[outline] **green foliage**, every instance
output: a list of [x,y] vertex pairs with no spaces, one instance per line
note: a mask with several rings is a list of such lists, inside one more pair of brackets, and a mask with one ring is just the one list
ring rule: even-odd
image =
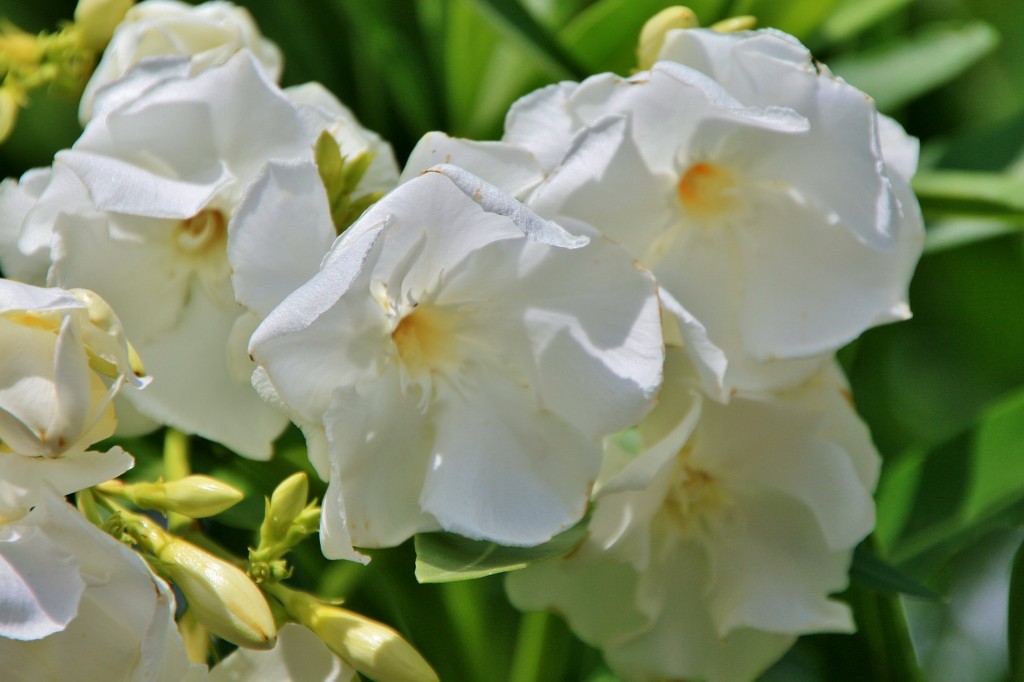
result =
[[532,547],[508,547],[489,542],[474,540],[448,533],[421,533],[414,538],[417,556],[415,573],[418,580],[423,583],[444,582],[473,579],[524,568],[532,563],[565,555],[575,549],[586,540],[588,517],[541,545]]

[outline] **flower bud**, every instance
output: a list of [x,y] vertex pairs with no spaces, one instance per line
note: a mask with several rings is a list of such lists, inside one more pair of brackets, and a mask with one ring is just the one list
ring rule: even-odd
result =
[[358,672],[381,682],[438,682],[438,676],[418,652],[394,629],[349,610],[326,604],[309,595],[278,586],[274,594],[280,598],[291,615],[321,638],[330,649],[355,668]]
[[756,17],[751,15],[741,15],[739,16],[731,17],[712,24],[709,28],[720,33],[729,33],[750,30],[756,27],[757,21]]
[[100,51],[109,41],[113,34],[116,27],[124,18],[130,8],[134,4],[134,0],[79,0],[74,13],[75,25],[79,29],[83,45],[89,49]]
[[261,533],[261,539],[265,542],[277,542],[284,538],[290,526],[304,510],[308,496],[308,481],[305,473],[299,472],[290,476],[277,486],[270,499]]
[[111,481],[100,486],[101,491],[129,500],[142,509],[154,509],[163,512],[175,512],[191,518],[204,518],[218,514],[240,502],[244,496],[241,491],[225,483],[204,475],[193,475],[184,478],[168,482],[146,483],[122,485],[117,481]]
[[656,14],[647,21],[641,30],[637,52],[638,69],[645,70],[651,68],[656,61],[664,42],[666,34],[672,30],[694,28],[698,27],[699,23],[695,13],[691,9],[681,6],[672,6],[664,9]]
[[209,632],[237,645],[255,649],[271,649],[276,642],[276,626],[269,606],[261,591],[241,569],[179,538],[171,537],[156,554],[164,572],[182,592],[197,619]]

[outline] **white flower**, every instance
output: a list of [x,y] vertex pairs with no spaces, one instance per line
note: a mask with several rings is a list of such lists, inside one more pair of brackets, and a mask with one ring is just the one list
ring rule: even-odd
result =
[[711,682],[751,679],[784,653],[800,633],[853,630],[849,608],[828,598],[845,587],[853,547],[874,527],[872,492],[880,465],[868,435],[848,402],[848,393],[839,371],[830,366],[799,388],[781,395],[738,394],[726,405],[701,398],[695,375],[680,350],[669,352],[664,391],[658,407],[638,429],[642,449],[635,458],[611,444],[587,543],[568,558],[549,561],[510,575],[507,584],[512,601],[521,609],[556,608],[583,639],[603,649],[610,664],[628,680],[699,679]]
[[[146,392],[126,391],[124,396],[145,416],[222,443],[244,455],[260,459],[270,456],[270,442],[288,422],[284,415],[258,398],[248,381],[253,367],[246,354],[246,342],[258,321],[235,301],[226,252],[230,218],[248,183],[268,160],[312,160],[314,143],[324,130],[344,130],[341,145],[362,139],[359,124],[323,94],[314,106],[295,103],[271,82],[247,53],[238,54],[223,65],[189,78],[175,62],[142,64],[102,94],[104,115],[93,120],[73,149],[59,153],[45,189],[32,192],[39,198],[24,214],[15,250],[28,240],[39,249],[23,255],[51,257],[50,283],[95,289],[116,309],[155,382]],[[379,139],[368,136],[359,148],[376,150],[382,165],[375,181],[386,182],[391,151]],[[282,238],[290,232],[285,223],[275,229]],[[271,257],[281,252],[270,242]]]
[[153,574],[139,555],[93,526],[51,490],[42,495],[38,506],[21,519],[6,518],[0,525],[0,661],[6,681],[19,682],[54,679],[98,682],[113,679],[178,682],[186,676],[190,667],[174,621],[174,598],[168,586]]
[[330,650],[322,640],[306,628],[294,623],[288,623],[279,630],[276,647],[268,651],[259,651],[242,648],[237,649],[214,667],[207,678],[208,682],[251,682],[255,680],[262,682],[351,682],[357,679],[355,671]]
[[[546,218],[581,218],[623,245],[658,276],[666,305],[684,319],[684,335],[693,333],[690,314],[727,359],[721,386],[708,388],[726,396],[731,389],[770,390],[797,385],[826,363],[831,353],[870,326],[910,316],[905,292],[924,239],[919,209],[905,182],[916,160],[907,138],[891,120],[881,124],[895,172],[889,172],[880,147],[878,114],[865,94],[813,66],[805,49],[790,38],[771,32],[758,35],[763,49],[721,51],[708,60],[722,84],[693,69],[666,60],[628,79],[604,73],[578,84],[564,83],[542,89],[518,101],[507,115],[504,144],[468,143],[433,134],[415,149],[403,178],[442,156],[496,181]],[[741,40],[711,32],[688,30],[669,33],[677,39]],[[722,372],[716,358],[701,358],[704,363]]]
[[102,88],[120,79],[139,61],[160,57],[186,57],[190,63],[190,69],[194,73],[225,63],[231,56],[243,49],[250,51],[271,79],[278,80],[282,67],[281,52],[274,43],[263,37],[248,11],[229,2],[208,2],[195,6],[175,0],[146,0],[131,8],[115,30],[113,36],[83,93],[79,113],[80,122],[84,125],[93,117],[94,99]]
[[105,453],[87,452],[88,447],[112,434],[116,423],[111,401],[125,381],[140,386],[145,382],[136,376],[131,366],[130,352],[119,321],[106,304],[91,292],[41,288],[0,279],[0,479],[29,491],[24,504],[35,504],[31,495],[40,489],[44,480],[64,495],[118,476],[132,466],[132,458],[117,447]]
[[[404,184],[367,211],[336,243],[317,274],[272,311],[253,336],[250,351],[260,367],[255,378],[265,394],[283,402],[306,432],[315,466],[330,478],[322,519],[321,541],[327,556],[360,559],[351,546],[392,546],[420,531],[439,529],[513,545],[537,545],[581,518],[599,465],[601,436],[637,422],[650,407],[659,387],[663,352],[654,280],[620,249],[602,239],[574,236],[529,212],[524,206],[460,169],[442,167]],[[261,186],[266,196],[253,192],[246,198],[271,208],[286,188],[277,188],[274,173]],[[251,213],[273,222],[274,211]],[[280,296],[267,286],[267,301]],[[247,284],[256,293],[261,282]]]

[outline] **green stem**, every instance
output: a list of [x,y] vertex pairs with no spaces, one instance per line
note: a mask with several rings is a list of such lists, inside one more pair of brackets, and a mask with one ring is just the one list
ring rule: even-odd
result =
[[486,608],[488,597],[483,589],[483,584],[474,580],[444,583],[441,590],[441,598],[447,612],[450,625],[455,632],[461,644],[461,654],[470,673],[470,679],[479,680],[495,680],[492,660],[489,655],[490,647],[488,636],[490,625]]
[[856,618],[859,634],[866,642],[871,659],[872,679],[885,680],[899,680],[907,682],[925,682],[910,637],[902,602],[897,595],[880,593],[865,587],[855,585],[850,588],[849,598]]
[[[191,475],[190,454],[190,441],[188,435],[168,426],[165,433],[164,450],[164,470],[167,481],[179,480]],[[171,512],[168,516],[168,530],[176,534],[183,534],[191,524],[191,520],[183,515]]]
[[509,682],[537,682],[561,679],[564,669],[564,658],[556,658],[552,655],[563,650],[566,644],[564,629],[553,615],[547,612],[530,612],[522,614],[511,671],[509,677]]

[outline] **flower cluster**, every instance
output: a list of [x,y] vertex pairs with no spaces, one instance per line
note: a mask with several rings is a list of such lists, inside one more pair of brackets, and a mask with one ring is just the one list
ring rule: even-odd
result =
[[[295,657],[307,659],[304,679],[348,679],[353,667],[381,679],[434,679],[428,665],[392,630],[277,584],[287,572],[279,558],[318,523],[324,556],[366,563],[362,548],[396,547],[417,533],[441,531],[510,547],[537,547],[589,516],[589,537],[577,550],[509,575],[508,596],[522,610],[555,608],[626,679],[750,679],[779,657],[801,633],[852,630],[849,608],[829,596],[845,588],[853,547],[873,529],[878,459],[835,360],[836,351],[871,326],[908,317],[907,286],[922,246],[922,219],[908,183],[917,163],[916,143],[862,93],[829,73],[794,38],[771,30],[730,33],[690,28],[645,33],[640,72],[554,84],[513,105],[500,143],[426,134],[400,173],[390,148],[319,84],[280,88],[281,56],[244,11],[229,4],[148,0],[129,10],[110,4],[119,22],[81,102],[83,135],[48,167],[0,185],[0,298],[0,439],[1,656],[29,678],[40,660],[66,660],[83,641],[74,628],[95,628],[118,609],[102,599],[133,599],[131,633],[110,638],[109,662],[144,680],[206,675],[186,660],[165,578],[176,584],[207,631],[262,653],[240,650],[210,672],[209,680],[292,674]],[[89,518],[139,549],[121,546],[58,498],[87,488],[179,514],[181,496],[162,483],[136,487],[107,482],[132,466],[127,453],[87,451],[97,440],[169,426],[219,443],[247,458],[266,459],[289,420],[303,429],[312,466],[328,485],[322,508],[307,508],[305,483],[284,483],[269,508],[251,576],[144,517],[116,507]],[[194,480],[184,503],[194,519],[234,503],[233,491]],[[300,623],[277,630],[263,591]],[[114,645],[143,651],[131,669]]]

